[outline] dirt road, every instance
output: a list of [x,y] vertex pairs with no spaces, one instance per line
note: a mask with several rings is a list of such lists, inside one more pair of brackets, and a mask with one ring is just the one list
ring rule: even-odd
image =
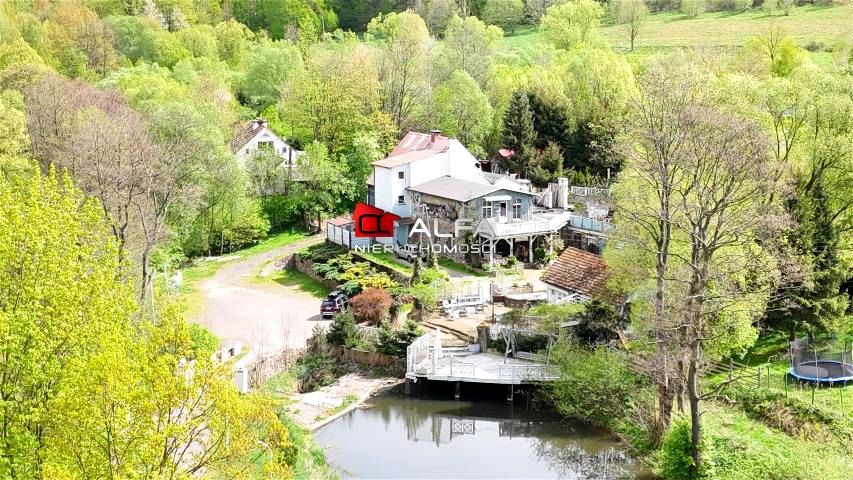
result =
[[212,277],[201,284],[205,302],[204,308],[195,320],[215,333],[225,343],[239,341],[246,345],[252,345],[258,354],[276,352],[286,347],[299,348],[303,347],[313,328],[317,324],[325,325],[329,322],[322,320],[319,314],[320,299],[291,286],[253,283],[250,278],[254,270],[268,262],[285,256],[293,252],[323,241],[325,237],[318,235],[225,266]]

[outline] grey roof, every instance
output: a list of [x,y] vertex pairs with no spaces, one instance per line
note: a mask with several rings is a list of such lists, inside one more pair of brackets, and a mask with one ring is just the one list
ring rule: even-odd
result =
[[412,191],[463,202],[486,195],[493,192],[503,189],[490,184],[482,184],[448,176],[444,176],[415,186],[409,187],[408,190]]

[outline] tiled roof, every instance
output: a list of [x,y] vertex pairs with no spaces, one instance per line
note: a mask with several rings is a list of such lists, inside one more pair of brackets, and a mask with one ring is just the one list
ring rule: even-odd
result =
[[425,158],[429,156],[447,151],[449,146],[449,138],[436,133],[433,141],[433,134],[427,133],[409,132],[386,158],[374,162],[373,165],[386,168],[389,168]]
[[547,268],[541,277],[542,281],[567,291],[580,293],[591,296],[600,293],[605,285],[609,274],[605,263],[602,258],[595,254],[571,247],[567,247],[551,266]]
[[232,138],[229,142],[229,147],[232,153],[236,153],[252,140],[266,126],[266,122],[260,119],[256,119],[248,122],[235,128],[235,132]]
[[487,183],[482,184],[448,176],[444,176],[415,186],[409,187],[408,190],[422,193],[438,197],[464,202],[500,190],[500,188]]

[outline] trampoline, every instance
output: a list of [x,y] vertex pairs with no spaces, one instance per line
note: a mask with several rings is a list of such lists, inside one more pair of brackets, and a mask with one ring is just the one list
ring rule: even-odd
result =
[[789,375],[800,381],[815,383],[842,383],[853,382],[853,361],[849,344],[845,344],[841,351],[833,352],[820,351],[812,345],[808,338],[802,338],[790,343],[791,363]]

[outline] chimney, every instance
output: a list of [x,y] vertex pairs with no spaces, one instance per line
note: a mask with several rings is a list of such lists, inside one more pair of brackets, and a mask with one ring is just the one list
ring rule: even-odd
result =
[[441,130],[437,130],[435,129],[430,131],[430,135],[431,141],[434,144],[439,136],[441,135]]

